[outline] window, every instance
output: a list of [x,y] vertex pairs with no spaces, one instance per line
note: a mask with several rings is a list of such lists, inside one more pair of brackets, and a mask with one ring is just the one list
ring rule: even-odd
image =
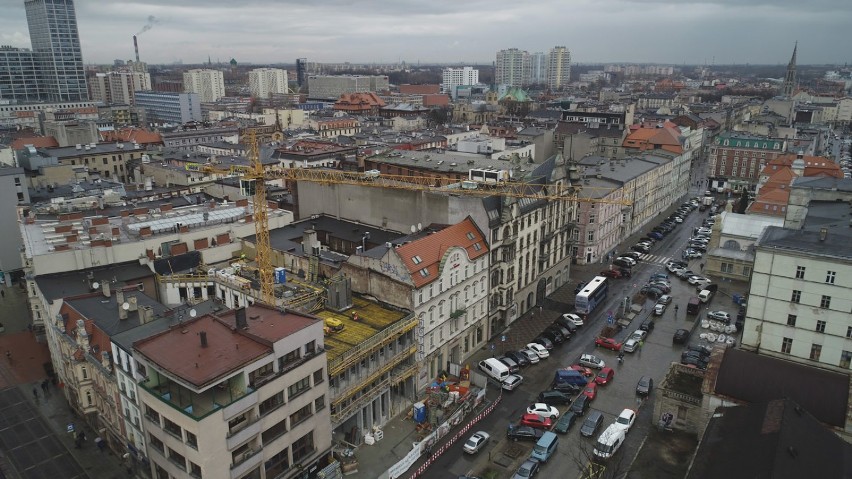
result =
[[589,224],[594,224],[596,219],[596,215],[594,214],[590,214],[588,218],[589,218]]
[[751,271],[751,267],[747,266],[743,266],[743,276],[750,276]]
[[324,375],[325,377],[324,371],[323,369],[319,369],[313,373],[313,381],[314,385],[321,384],[324,380]]
[[323,395],[319,397],[314,401],[314,408],[315,412],[319,412],[325,408],[325,402],[324,395]]
[[169,433],[178,438],[182,439],[182,431],[181,427],[167,418],[163,417],[163,428]]
[[171,449],[169,449],[168,457],[170,461],[181,469],[181,470],[186,471],[186,460],[184,456]]
[[593,231],[589,231],[587,237],[588,242],[593,242],[594,240],[595,232]]
[[412,258],[412,262],[415,264],[419,264],[422,262],[422,258],[419,256],[413,256]]
[[848,338],[852,338],[852,326],[848,326],[847,328],[846,337]]
[[[160,414],[149,406],[147,404],[145,407],[145,415],[148,419],[154,423],[159,426],[160,424]],[[852,337],[852,327],[850,327],[850,331],[848,331],[849,337]]]
[[283,372],[291,369],[294,364],[299,361],[301,356],[299,348],[289,352],[283,357],[279,358],[279,370]]
[[282,418],[279,422],[262,432],[261,437],[263,444],[266,445],[280,436],[287,432],[287,418]]
[[290,416],[290,420],[291,428],[312,416],[312,407],[310,403],[297,411]]
[[795,277],[797,278],[795,279],[803,279],[805,274],[805,267],[801,266],[797,266],[796,273]]
[[198,446],[197,440],[197,436],[195,434],[188,431],[185,431],[186,437],[186,443],[191,447],[197,450]]
[[790,354],[792,347],[792,338],[786,338],[786,337],[782,339],[781,352],[785,354]]
[[801,295],[801,291],[797,290],[793,290],[792,293],[791,298],[791,302],[798,303],[800,302]]
[[295,441],[292,445],[292,455],[294,463],[299,463],[301,462],[314,451],[313,432],[312,431]]
[[833,284],[835,283],[836,273],[835,271],[827,271],[825,283]]
[[848,351],[842,351],[839,367],[849,369],[850,366],[850,362],[852,362],[852,352]]
[[824,321],[818,320],[816,324],[816,328],[815,330],[820,333],[825,333],[825,331],[826,321]]
[[810,352],[809,359],[816,361],[819,361],[821,353],[821,345],[817,344],[812,344],[811,350]]
[[831,298],[831,297],[826,295],[822,295],[820,304],[820,308],[826,309],[830,308]]
[[190,468],[189,474],[193,477],[198,478],[202,478],[202,474],[200,466],[191,461],[189,462]]
[[732,273],[733,271],[733,264],[729,263],[726,263],[722,262],[720,268],[721,272],[726,273]]
[[289,469],[289,464],[288,460],[289,448],[284,448],[282,451],[275,455],[265,462],[264,467],[266,471],[266,477],[276,477],[285,471]]
[[266,414],[276,409],[285,403],[284,396],[284,392],[279,392],[271,397],[265,400],[259,404],[259,412],[261,416]]
[[787,321],[787,325],[795,327],[796,325],[796,321],[797,317],[796,315],[788,314]]
[[160,452],[164,454],[165,452],[165,447],[163,441],[161,440],[157,437],[152,434],[149,433],[149,444],[159,451]]
[[288,387],[288,399],[291,400],[301,394],[310,389],[310,377],[304,377],[304,378],[293,384]]

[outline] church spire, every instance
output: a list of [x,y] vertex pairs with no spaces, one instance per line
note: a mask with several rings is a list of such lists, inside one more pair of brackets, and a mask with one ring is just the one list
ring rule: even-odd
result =
[[787,69],[783,86],[783,94],[787,97],[791,97],[796,89],[796,73],[797,51],[797,40],[789,63]]

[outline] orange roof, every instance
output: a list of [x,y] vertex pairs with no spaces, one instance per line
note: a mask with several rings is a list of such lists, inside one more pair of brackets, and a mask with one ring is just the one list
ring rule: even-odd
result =
[[453,265],[444,263],[448,249],[457,247],[464,249],[470,261],[488,253],[488,245],[483,235],[471,218],[467,216],[465,220],[432,234],[413,241],[394,250],[408,269],[415,287],[419,288],[437,279],[443,267],[453,267]]
[[150,144],[154,143],[158,144],[163,142],[162,137],[159,133],[151,132],[145,129],[135,128],[122,128],[122,129],[110,131],[104,131],[100,133],[102,141],[107,142],[119,141],[124,142],[134,142],[140,144]]
[[38,136],[40,137],[21,138],[15,139],[11,144],[11,148],[15,150],[23,149],[27,145],[32,145],[37,148],[41,148],[58,147],[59,145],[56,139],[52,136]]
[[[839,165],[827,158],[823,157],[803,155],[802,158],[805,163],[805,168],[802,176],[808,177],[824,175],[839,178],[844,178],[843,172]],[[794,154],[783,154],[767,163],[761,172],[761,176],[766,175],[771,175],[775,172],[785,167],[791,167],[793,163],[798,157]]]
[[623,142],[623,146],[627,148],[636,148],[642,150],[648,150],[658,148],[676,153],[682,153],[683,151],[681,144],[678,138],[679,133],[672,129],[667,127],[661,128],[639,128],[633,129]]
[[790,193],[789,189],[785,188],[776,188],[764,194],[762,189],[759,196],[748,208],[747,213],[775,216],[785,216]]

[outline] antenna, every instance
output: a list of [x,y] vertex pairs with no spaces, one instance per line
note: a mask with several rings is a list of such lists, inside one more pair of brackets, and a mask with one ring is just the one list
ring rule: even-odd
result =
[[417,229],[420,230],[422,230],[422,224],[420,223],[417,224]]
[[410,229],[411,233],[415,233],[417,230],[416,226],[415,225],[411,225]]
[[124,302],[121,307],[125,311],[129,310],[130,306],[131,305],[127,302]]
[[100,286],[100,284],[96,281],[92,283],[92,289],[98,289]]
[[195,309],[191,309],[189,312],[189,314],[191,318],[195,318],[197,315],[197,311]]

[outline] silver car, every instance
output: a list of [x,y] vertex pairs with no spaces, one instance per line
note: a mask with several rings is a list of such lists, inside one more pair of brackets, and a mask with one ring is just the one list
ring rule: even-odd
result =
[[463,447],[463,451],[469,454],[474,454],[483,448],[490,438],[489,434],[483,431],[478,431],[473,434],[465,443]]

